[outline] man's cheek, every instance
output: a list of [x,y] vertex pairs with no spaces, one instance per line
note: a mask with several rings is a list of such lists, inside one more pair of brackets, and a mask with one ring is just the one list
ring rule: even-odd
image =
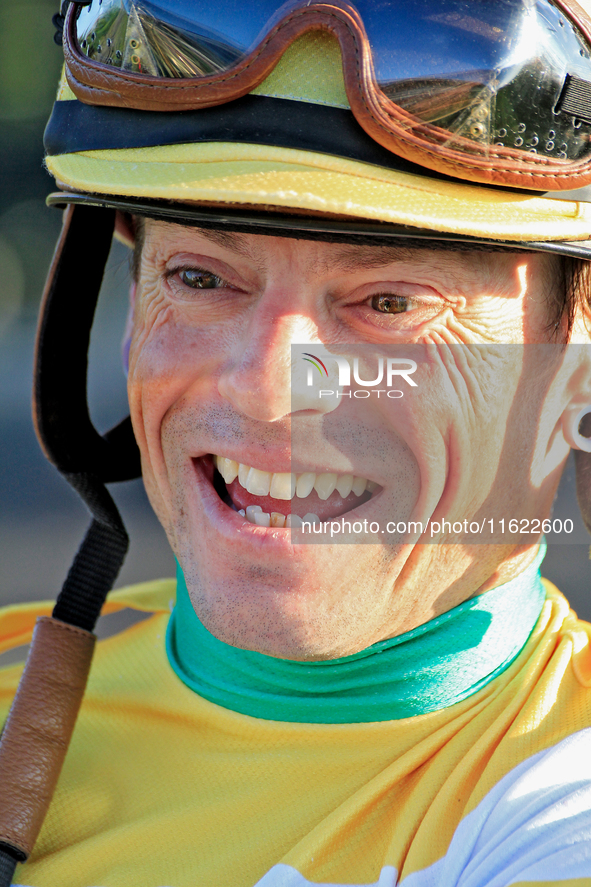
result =
[[168,531],[170,524],[170,496],[168,470],[162,449],[161,434],[162,425],[166,415],[182,392],[177,375],[173,372],[167,372],[166,367],[149,358],[146,349],[130,363],[130,373],[128,379],[128,394],[131,418],[135,436],[141,454],[143,479],[149,499],[157,515]]
[[149,421],[151,425],[155,422],[159,423],[170,407],[177,402],[191,385],[198,371],[192,346],[192,342],[178,325],[161,315],[162,322],[149,326],[145,323],[136,323],[131,343],[129,358],[128,391],[131,408],[144,424]]
[[[522,346],[507,346],[440,344],[425,347],[415,378],[418,386],[407,392],[399,404],[388,406],[389,417],[385,417],[412,451],[420,476],[420,492],[415,512],[424,517],[443,507],[449,510],[467,510],[485,498],[498,471],[506,430],[506,424],[522,363]],[[518,349],[519,353],[508,352],[508,348]]]
[[423,389],[431,404],[430,408],[434,415],[439,417],[438,424],[468,435],[474,442],[485,429],[505,418],[512,402],[523,367],[523,345],[440,345],[432,352],[423,383]]
[[132,420],[141,455],[143,483],[152,508],[165,530],[172,548],[176,551],[176,526],[184,506],[179,500],[178,492],[183,486],[183,467],[186,473],[186,447],[167,445],[163,438],[163,431],[170,403],[165,386],[156,382],[137,387],[129,402],[135,400],[139,407],[135,410],[131,408]]

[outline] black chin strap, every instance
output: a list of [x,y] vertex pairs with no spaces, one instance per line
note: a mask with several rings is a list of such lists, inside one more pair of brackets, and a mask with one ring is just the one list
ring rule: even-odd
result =
[[65,211],[63,228],[45,290],[36,345],[34,411],[36,430],[45,454],[71,484],[90,510],[93,520],[69,572],[53,612],[54,617],[92,632],[105,599],[117,576],[128,548],[128,537],[118,511],[104,484],[110,482],[131,479],[141,475],[140,460],[129,417],[102,437],[93,426],[87,407],[87,360],[91,329],[103,275],[111,244],[115,211],[77,205]]
[[138,477],[141,473],[139,453],[128,418],[102,437],[94,427],[89,416],[86,393],[87,379],[87,359],[92,324],[104,271],[111,245],[115,215],[114,210],[87,206],[70,206],[65,210],[63,226],[45,288],[38,327],[35,360],[34,419],[39,440],[47,458],[64,474],[93,474],[101,484]]
[[93,474],[79,474],[64,475],[87,505],[92,515],[92,522],[76,555],[53,609],[52,616],[61,621],[92,632],[99,616],[107,594],[113,586],[127,553],[129,541],[127,533],[114,502],[103,484]]

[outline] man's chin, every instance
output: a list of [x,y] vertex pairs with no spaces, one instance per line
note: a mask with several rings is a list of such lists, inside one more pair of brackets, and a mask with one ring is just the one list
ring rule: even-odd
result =
[[327,551],[325,546],[299,546],[306,549],[302,557],[281,560],[273,556],[232,559],[227,553],[202,550],[197,556],[190,540],[186,540],[179,557],[194,610],[205,628],[218,639],[233,646],[280,658],[299,660],[324,660],[352,654],[388,636],[392,590],[404,559],[401,555],[396,569],[389,563],[388,575],[384,574],[383,551],[377,553],[374,546],[340,546],[337,551]]

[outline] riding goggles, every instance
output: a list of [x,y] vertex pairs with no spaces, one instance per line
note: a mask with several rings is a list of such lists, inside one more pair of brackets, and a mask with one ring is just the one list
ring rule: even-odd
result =
[[85,103],[158,111],[192,110],[223,104],[247,94],[265,79],[290,44],[309,29],[329,30],[340,42],[347,99],[358,122],[373,139],[393,153],[429,169],[469,181],[544,191],[578,188],[591,182],[591,20],[574,0],[437,0],[369,0],[318,2],[291,0],[278,8],[274,0],[218,0],[214,3],[195,0],[95,0],[70,3],[63,28],[67,79],[75,95]]

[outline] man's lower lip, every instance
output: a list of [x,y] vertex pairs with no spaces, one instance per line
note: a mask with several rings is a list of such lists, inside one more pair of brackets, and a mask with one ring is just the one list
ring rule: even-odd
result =
[[295,550],[291,540],[291,531],[284,529],[268,528],[255,525],[246,520],[222,500],[213,486],[213,465],[207,466],[207,457],[192,460],[196,479],[199,502],[198,507],[205,515],[206,520],[205,529],[210,526],[225,538],[225,544],[232,546],[245,544],[258,546],[264,545],[266,551],[269,546],[278,550],[281,556],[292,556]]

